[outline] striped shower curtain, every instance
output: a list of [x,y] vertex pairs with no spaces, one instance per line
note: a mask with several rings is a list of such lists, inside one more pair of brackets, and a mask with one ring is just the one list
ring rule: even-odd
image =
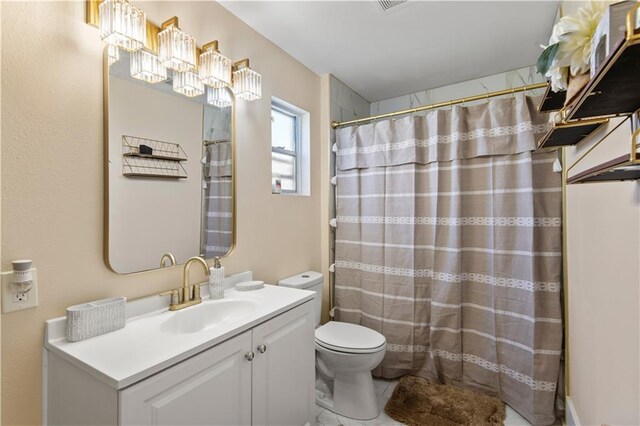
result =
[[233,223],[232,210],[233,206],[232,179],[232,147],[230,141],[205,141],[204,188],[204,208],[202,232],[202,242],[201,253],[206,258],[225,255],[231,247],[232,241]]
[[524,95],[470,107],[457,107],[417,116],[337,130],[337,208],[335,292],[337,320],[365,325],[384,334],[388,342],[386,357],[376,372],[387,379],[411,373],[500,397],[534,424],[552,424],[555,419],[554,409],[562,344],[561,287],[561,175],[551,171],[556,153],[536,151],[536,141],[549,127],[547,116],[536,114],[535,102]]

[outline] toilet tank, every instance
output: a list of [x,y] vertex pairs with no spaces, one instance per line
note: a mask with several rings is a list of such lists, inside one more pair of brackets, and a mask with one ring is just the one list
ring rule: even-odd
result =
[[307,271],[283,279],[278,282],[279,287],[280,286],[307,290],[315,292],[314,304],[315,324],[317,328],[320,323],[322,304],[323,282],[323,274],[312,271]]

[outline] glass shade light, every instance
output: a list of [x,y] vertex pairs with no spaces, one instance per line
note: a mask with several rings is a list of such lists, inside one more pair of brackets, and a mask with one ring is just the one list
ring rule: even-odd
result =
[[111,65],[119,60],[120,58],[119,48],[116,46],[112,45],[108,45],[107,51],[108,59],[108,64]]
[[174,71],[173,76],[173,90],[188,97],[193,97],[201,95],[204,93],[204,86],[196,72],[190,71],[180,72]]
[[104,0],[99,6],[99,30],[101,39],[108,44],[133,52],[143,47],[146,39],[146,16],[144,11],[133,6],[126,0]]
[[232,61],[213,48],[212,50],[207,50],[200,55],[199,68],[199,76],[201,81],[206,85],[215,88],[217,88],[231,85],[231,77]]
[[208,86],[206,87],[207,97],[207,103],[219,108],[223,108],[231,106],[232,102],[230,94],[227,88],[223,87],[213,88]]
[[169,25],[158,34],[159,50],[159,57],[162,65],[176,71],[183,72],[196,68],[196,39],[174,25]]
[[130,72],[132,77],[153,84],[161,82],[167,79],[167,69],[161,65],[157,55],[154,54],[145,50],[140,50],[131,54],[130,61]]
[[248,101],[256,100],[261,98],[262,91],[261,84],[261,75],[247,66],[233,72],[233,90],[236,97]]

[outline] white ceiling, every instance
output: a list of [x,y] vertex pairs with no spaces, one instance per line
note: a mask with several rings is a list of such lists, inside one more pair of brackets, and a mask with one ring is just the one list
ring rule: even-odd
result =
[[377,1],[221,1],[222,5],[267,38],[318,74],[331,73],[371,102],[528,66],[533,65],[541,52],[540,45],[548,42],[559,1],[410,1],[386,13],[381,11]]

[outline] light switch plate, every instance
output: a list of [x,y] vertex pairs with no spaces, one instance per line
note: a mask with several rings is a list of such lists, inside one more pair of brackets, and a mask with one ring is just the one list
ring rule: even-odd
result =
[[37,281],[37,272],[35,267],[31,269],[33,278],[31,290],[26,293],[27,297],[26,300],[16,301],[15,299],[16,293],[12,291],[13,277],[13,271],[5,272],[1,272],[2,302],[2,314],[33,307],[38,306]]

